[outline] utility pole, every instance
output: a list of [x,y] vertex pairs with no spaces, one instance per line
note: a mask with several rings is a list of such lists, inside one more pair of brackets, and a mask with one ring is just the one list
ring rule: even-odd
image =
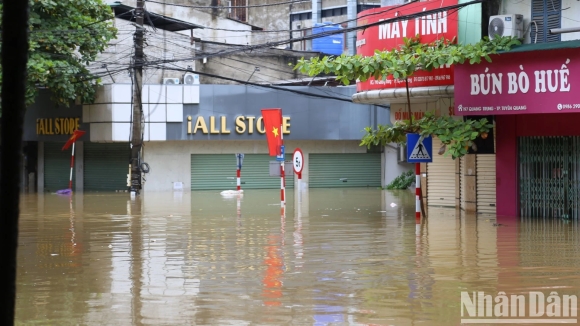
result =
[[139,194],[142,188],[142,180],[140,164],[141,162],[140,158],[141,154],[143,141],[142,136],[142,111],[142,79],[144,58],[143,47],[144,31],[143,27],[144,17],[144,0],[137,0],[137,4],[135,9],[136,25],[136,31],[134,35],[134,39],[135,53],[133,63],[134,67],[133,70],[133,101],[131,149],[131,154],[130,167],[131,165],[130,191]]

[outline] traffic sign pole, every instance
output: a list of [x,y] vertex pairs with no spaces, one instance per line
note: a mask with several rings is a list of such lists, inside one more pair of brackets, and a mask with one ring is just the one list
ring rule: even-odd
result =
[[241,189],[241,171],[238,166],[237,171],[237,191],[240,191]]
[[420,225],[421,213],[421,204],[420,200],[421,196],[421,192],[420,171],[420,163],[415,163],[416,186],[416,212],[415,216],[416,220],[416,225]]
[[[281,154],[282,158],[280,167],[281,175],[281,208],[285,208],[285,178],[284,163],[285,165],[284,158],[284,151],[282,146],[281,150]],[[282,145],[283,147],[283,125],[281,125],[280,128],[280,137]]]
[[295,173],[298,177],[297,185],[298,193],[298,202],[300,205],[301,201],[301,182],[302,172],[304,164],[304,156],[300,148],[296,148],[293,154],[292,161],[293,169]]

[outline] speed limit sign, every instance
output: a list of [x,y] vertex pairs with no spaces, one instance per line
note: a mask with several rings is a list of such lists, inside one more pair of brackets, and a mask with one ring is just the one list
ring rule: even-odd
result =
[[300,179],[301,177],[301,173],[303,169],[304,163],[304,157],[302,151],[298,148],[296,148],[293,154],[292,162],[295,175],[296,173]]

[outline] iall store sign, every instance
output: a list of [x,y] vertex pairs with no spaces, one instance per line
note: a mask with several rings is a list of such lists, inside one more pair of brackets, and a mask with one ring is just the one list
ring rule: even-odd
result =
[[455,66],[455,115],[491,115],[580,112],[580,98],[578,94],[580,83],[580,57],[577,53],[579,49],[560,49],[558,50],[546,50],[538,52],[520,52],[506,53],[492,56],[492,62],[473,65],[466,64]]
[[[458,15],[456,9],[431,14],[423,15],[405,20],[388,22],[360,30],[357,34],[357,54],[365,56],[374,56],[375,50],[386,51],[397,48],[404,43],[404,39],[419,35],[421,43],[430,43],[441,38],[452,39],[458,35]],[[430,1],[413,2],[400,6],[382,7],[364,11],[358,14],[357,21],[359,26],[383,21],[388,21],[403,16],[412,16],[422,12],[457,5],[458,0],[428,0]],[[428,72],[424,71],[417,71],[409,80],[409,87],[446,86],[454,85],[453,66],[445,66]],[[405,81],[397,80],[390,76],[385,80],[376,80],[372,78],[364,82],[357,82],[357,91],[405,87]]]

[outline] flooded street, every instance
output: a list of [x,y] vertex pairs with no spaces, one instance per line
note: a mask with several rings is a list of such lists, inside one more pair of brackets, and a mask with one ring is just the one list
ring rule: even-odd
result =
[[414,193],[410,191],[392,192],[366,189],[311,189],[302,193],[301,199],[289,190],[286,213],[281,215],[278,190],[247,190],[242,197],[223,198],[218,191],[174,193],[147,193],[132,201],[127,193],[78,193],[69,198],[51,194],[27,195],[22,199],[18,259],[17,324],[76,325],[457,325],[461,322],[461,291],[516,294],[537,291],[577,295],[580,288],[580,251],[577,221],[497,219],[495,216],[466,216],[451,209],[429,208],[429,216],[420,226],[418,235],[414,217]]

